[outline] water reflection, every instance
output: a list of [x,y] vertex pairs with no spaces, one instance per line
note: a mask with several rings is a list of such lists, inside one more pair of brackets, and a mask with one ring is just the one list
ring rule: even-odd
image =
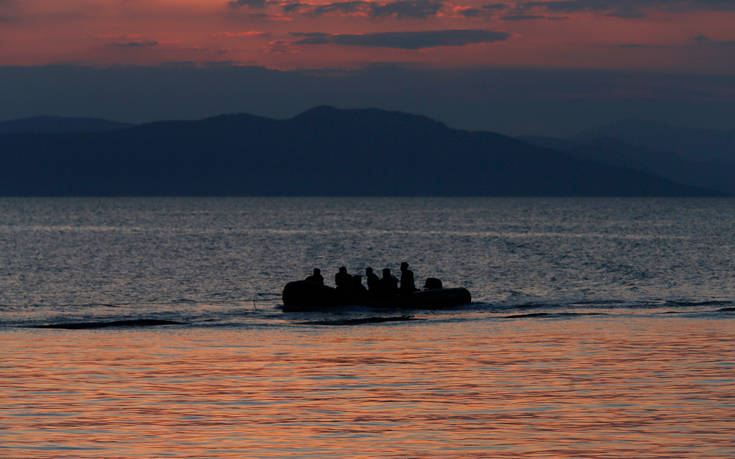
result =
[[716,457],[735,454],[735,396],[732,392],[735,336],[731,320],[623,318],[613,319],[593,317],[571,321],[484,321],[457,323],[408,322],[351,327],[271,328],[258,330],[218,329],[65,331],[45,330],[2,332],[0,338],[3,350],[0,369],[0,456],[155,456],[260,457],[277,455],[312,456],[509,456],[526,455]]

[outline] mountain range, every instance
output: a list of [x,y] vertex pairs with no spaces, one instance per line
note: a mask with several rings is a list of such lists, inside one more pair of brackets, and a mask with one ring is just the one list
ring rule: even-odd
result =
[[729,194],[735,194],[735,130],[721,130],[682,128],[644,121],[627,120],[583,132],[571,138],[521,137],[520,140],[536,145],[565,152],[579,159],[595,161],[604,164],[639,170],[687,185],[706,188]]
[[501,134],[453,129],[423,116],[373,109],[342,110],[322,105],[284,121],[244,114],[223,115],[196,121],[165,121],[135,125],[90,119],[56,119],[45,117],[0,123],[0,195],[15,196],[277,195],[460,196],[698,196],[722,194],[722,190],[713,191],[708,183],[694,184],[672,179],[647,166],[626,159],[615,162],[574,150],[581,140],[537,139],[515,139]]
[[649,121],[637,120],[625,120],[593,129],[584,131],[576,136],[577,140],[591,140],[603,138],[613,138],[629,145],[648,148],[655,151],[672,152],[686,159],[696,161],[735,161],[735,129],[726,130],[706,129],[679,127]]

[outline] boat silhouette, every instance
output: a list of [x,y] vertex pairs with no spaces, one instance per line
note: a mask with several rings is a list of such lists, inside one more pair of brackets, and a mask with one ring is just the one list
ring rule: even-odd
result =
[[471,303],[471,294],[466,288],[437,288],[417,290],[411,293],[403,294],[376,295],[362,292],[346,292],[336,288],[302,280],[288,283],[285,287],[282,294],[284,312],[306,311],[318,311],[335,309],[344,306],[352,306],[359,305],[382,308],[413,309],[442,309]]

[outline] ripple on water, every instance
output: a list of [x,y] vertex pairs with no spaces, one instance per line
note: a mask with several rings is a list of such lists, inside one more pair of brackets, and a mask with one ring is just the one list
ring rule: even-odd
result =
[[702,319],[630,318],[600,322],[598,317],[590,316],[573,321],[477,321],[458,323],[422,321],[335,327],[240,329],[180,329],[26,330],[1,333],[3,364],[0,368],[0,424],[4,425],[2,456],[188,456],[226,457],[279,455],[306,456],[502,456],[535,455],[672,457],[718,457],[735,454],[732,385],[732,352],[735,336],[729,323]]

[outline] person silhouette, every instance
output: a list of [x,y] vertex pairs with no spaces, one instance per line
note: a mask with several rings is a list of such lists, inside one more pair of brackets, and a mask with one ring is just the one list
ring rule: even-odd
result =
[[402,262],[400,266],[401,273],[400,284],[400,291],[401,295],[407,295],[412,293],[417,290],[415,286],[414,279],[414,275],[412,271],[408,269],[408,262]]
[[306,277],[305,281],[309,283],[315,284],[318,285],[324,285],[324,280],[323,276],[322,276],[319,268],[314,268],[313,271],[312,275]]
[[335,283],[338,290],[347,291],[351,290],[351,287],[353,282],[352,277],[348,274],[345,266],[340,267],[338,272],[335,276]]
[[362,283],[362,275],[352,275],[351,294],[359,296],[363,296],[368,293],[367,289],[365,287]]
[[366,275],[368,292],[372,294],[378,294],[380,287],[380,279],[373,271],[372,267],[366,267]]
[[389,268],[384,268],[382,271],[382,277],[380,280],[380,289],[381,295],[389,296],[398,292],[398,279],[392,275]]

